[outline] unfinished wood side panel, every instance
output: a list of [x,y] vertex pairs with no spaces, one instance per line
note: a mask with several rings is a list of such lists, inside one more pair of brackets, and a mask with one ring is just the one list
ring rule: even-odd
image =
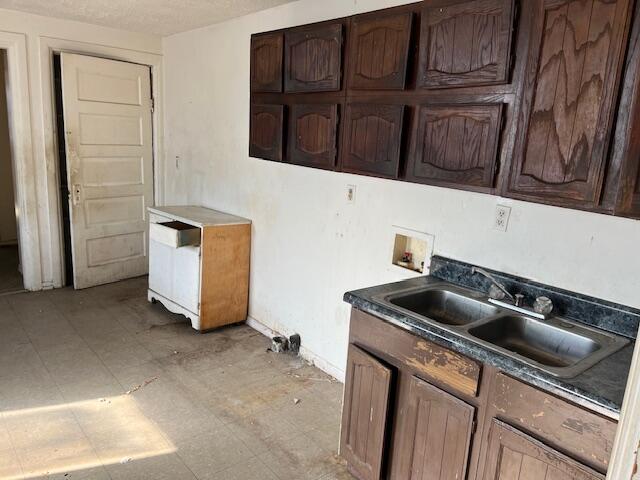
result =
[[560,449],[601,472],[607,471],[617,426],[616,422],[605,418],[500,373],[496,379],[493,392],[490,398],[491,406],[499,417],[535,435],[556,448]]
[[241,225],[231,225],[204,227],[201,248],[202,261],[201,272],[201,289],[200,312],[201,332],[225,325],[246,321],[248,306],[249,280],[251,237],[251,225],[246,223]]
[[349,469],[361,480],[376,480],[381,479],[383,454],[387,421],[392,372],[381,363],[354,345],[349,345],[341,434],[340,453],[348,463]]
[[577,0],[567,1],[537,0],[532,7],[534,11],[530,37],[530,49],[523,86],[522,105],[517,127],[516,146],[510,180],[510,191],[526,197],[539,198],[558,204],[574,204],[586,207],[597,205],[602,188],[609,140],[623,54],[629,0]]
[[352,309],[350,342],[361,345],[365,345],[372,351],[381,352],[408,368],[416,375],[425,379],[452,389],[458,393],[472,397],[476,396],[480,379],[481,365],[473,360],[402,330],[363,312]]
[[489,438],[489,453],[483,480],[604,480],[604,476],[558,452],[529,436],[498,420],[494,420]]
[[422,16],[419,77],[418,82],[422,88],[438,88],[462,86],[499,84],[508,82],[513,18],[513,0],[474,0],[443,6],[425,6]]
[[447,393],[413,376],[411,381],[408,401],[401,408],[406,409],[402,438],[398,447],[400,451],[398,462],[400,466],[396,468],[394,478],[401,480],[456,480],[466,478],[475,408]]

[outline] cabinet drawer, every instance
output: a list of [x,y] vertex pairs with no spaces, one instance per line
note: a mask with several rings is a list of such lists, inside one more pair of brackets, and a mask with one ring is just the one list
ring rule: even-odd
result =
[[199,245],[201,233],[200,228],[177,221],[169,221],[171,222],[153,223],[150,224],[150,239],[162,243],[171,247],[176,248],[190,245],[192,246]]
[[350,342],[360,345],[379,356],[392,360],[394,364],[408,368],[415,375],[437,385],[454,392],[472,398],[477,395],[481,370],[480,364],[456,352],[452,351],[398,328],[364,312],[353,309],[351,319]]
[[492,402],[498,416],[517,427],[532,434],[546,443],[566,453],[599,471],[606,472],[617,427],[617,423],[512,378],[500,373],[496,378]]

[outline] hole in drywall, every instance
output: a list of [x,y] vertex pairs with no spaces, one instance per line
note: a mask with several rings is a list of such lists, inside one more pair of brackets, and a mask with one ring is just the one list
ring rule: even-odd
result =
[[396,233],[395,237],[392,261],[394,265],[419,273],[423,273],[428,249],[428,242],[423,239],[414,237],[407,235]]

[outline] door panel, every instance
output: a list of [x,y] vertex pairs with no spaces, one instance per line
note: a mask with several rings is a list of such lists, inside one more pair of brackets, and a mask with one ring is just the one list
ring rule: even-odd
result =
[[407,171],[407,179],[420,182],[464,186],[493,187],[498,153],[499,127],[501,123],[502,105],[451,105],[447,106],[425,105],[420,108],[414,133],[412,153]]
[[513,0],[474,0],[443,7],[427,6],[423,11],[421,27],[420,61],[418,81],[422,88],[438,88],[508,83],[513,19]]
[[381,479],[382,461],[387,423],[390,387],[392,378],[392,373],[389,369],[354,345],[350,345],[348,354],[340,448],[340,453],[360,480],[376,480]]
[[288,149],[288,157],[290,162],[300,165],[331,169],[335,167],[336,159],[336,141],[338,114],[337,105],[328,105],[319,104],[315,105],[292,105],[289,124]]
[[628,0],[607,1],[603,0],[540,1],[532,7],[533,11],[529,56],[525,77],[521,112],[518,121],[517,140],[509,186],[510,191],[522,196],[544,199],[559,204],[575,204],[587,207],[595,205],[599,199],[604,176],[605,160],[618,84],[617,80],[624,49],[625,18],[628,8]]
[[283,117],[284,107],[281,105],[259,105],[253,104],[251,107],[250,130],[250,147],[249,152],[250,156],[269,160],[282,161],[283,141]]
[[409,389],[409,394],[399,448],[400,458],[396,472],[399,479],[414,480],[450,480],[465,479],[472,434],[475,408],[447,393],[413,376]]
[[508,425],[494,418],[491,428],[484,480],[604,480],[604,476],[569,458]]
[[346,117],[346,134],[343,161],[343,170],[356,173],[369,173],[393,178],[397,178],[399,167],[404,112],[405,106],[398,105],[349,104],[347,108]]
[[83,288],[146,274],[148,270],[146,208],[153,204],[153,172],[150,71],[148,67],[122,62],[72,54],[61,53],[64,121],[66,134],[67,175],[71,191],[69,199],[75,288]]
[[342,25],[338,23],[329,25],[305,27],[285,32],[285,92],[294,92],[339,91],[341,86],[342,50]]
[[251,92],[282,92],[283,43],[283,33],[275,33],[273,34],[254,35],[251,39],[251,55],[250,59],[251,79]]
[[406,13],[399,15],[371,17],[367,16],[354,18],[351,25],[350,64],[349,88],[369,90],[404,90],[405,82],[413,13]]

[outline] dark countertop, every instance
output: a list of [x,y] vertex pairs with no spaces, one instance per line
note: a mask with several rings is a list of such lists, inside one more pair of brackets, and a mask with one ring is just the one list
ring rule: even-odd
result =
[[469,357],[491,365],[520,380],[614,419],[618,420],[624,395],[634,347],[634,341],[589,369],[572,378],[560,378],[530,366],[516,359],[497,352],[447,329],[440,327],[435,323],[426,323],[375,300],[376,296],[391,294],[400,290],[445,283],[454,284],[433,276],[426,276],[399,282],[347,292],[343,299],[354,307],[444,347],[454,350]]

